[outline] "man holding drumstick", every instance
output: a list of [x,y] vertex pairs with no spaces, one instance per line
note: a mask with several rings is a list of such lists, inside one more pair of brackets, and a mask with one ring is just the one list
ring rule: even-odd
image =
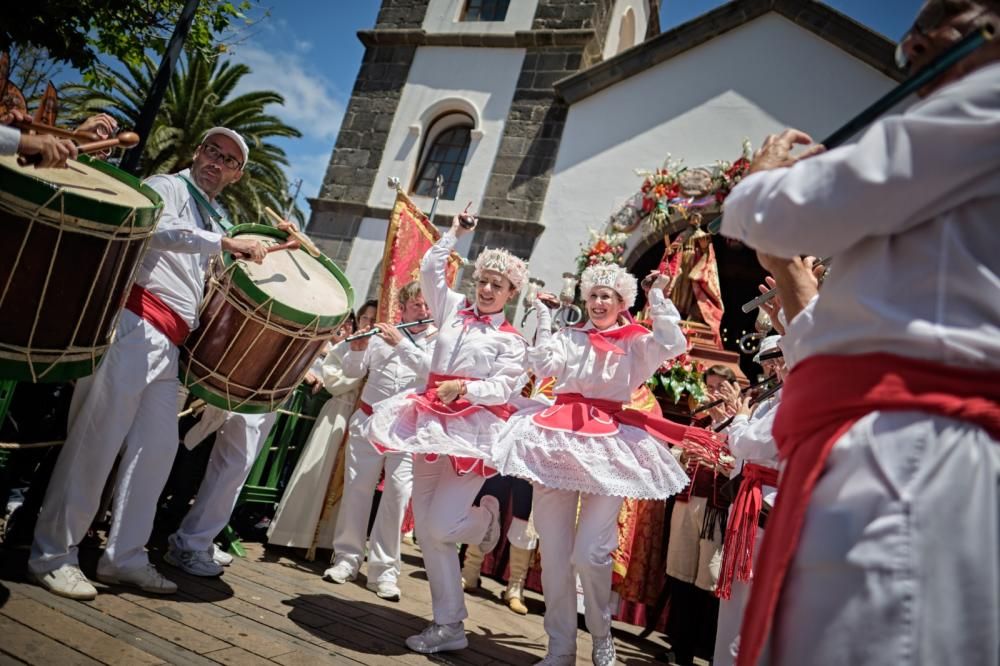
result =
[[206,269],[212,256],[223,250],[261,262],[267,250],[259,241],[226,237],[221,231],[213,201],[223,189],[241,179],[249,151],[245,141],[235,131],[219,127],[209,130],[194,155],[191,168],[174,175],[156,175],[146,182],[163,197],[165,207],[117,326],[116,335],[94,375],[78,381],[70,411],[68,434],[43,501],[28,566],[31,576],[53,593],[73,599],[93,599],[98,592],[79,569],[77,548],[98,509],[101,494],[118,453],[122,453],[106,550],[97,567],[99,581],[130,585],[151,593],[166,594],[176,592],[176,585],[159,574],[150,564],[144,547],[151,533],[157,500],[166,481],[178,442],[177,402],[179,345],[198,324],[197,316],[203,296]]

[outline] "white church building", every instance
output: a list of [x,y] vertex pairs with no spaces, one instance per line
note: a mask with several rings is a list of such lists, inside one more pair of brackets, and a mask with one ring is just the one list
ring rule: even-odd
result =
[[[394,177],[426,213],[431,207],[434,176],[441,174],[446,182],[434,222],[442,227],[466,207],[480,215],[480,226],[458,249],[471,259],[485,246],[504,246],[530,261],[531,274],[558,291],[561,273],[572,270],[590,229],[604,230],[612,213],[636,193],[642,181],[635,169],[657,169],[669,155],[693,167],[738,158],[744,138],[756,145],[768,134],[793,126],[820,140],[897,84],[901,77],[892,64],[893,42],[821,3],[810,0],[735,0],[665,33],[659,33],[660,0],[383,0],[375,28],[358,33],[367,49],[321,191],[311,202],[310,234],[346,272],[360,298],[377,294],[381,255],[395,192],[386,185]],[[750,249],[714,240],[728,317],[722,323],[733,331],[750,326],[737,305],[753,295],[761,272]],[[630,237],[625,263],[640,274],[655,266],[663,252],[663,234],[642,228]]]

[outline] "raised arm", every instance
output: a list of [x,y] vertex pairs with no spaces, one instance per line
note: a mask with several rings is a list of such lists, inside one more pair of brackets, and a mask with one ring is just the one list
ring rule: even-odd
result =
[[450,231],[443,235],[439,241],[426,252],[421,262],[420,271],[421,292],[426,300],[436,324],[439,328],[443,325],[443,321],[451,311],[459,307],[464,301],[464,297],[448,287],[446,275],[448,261],[457,240],[456,234]]

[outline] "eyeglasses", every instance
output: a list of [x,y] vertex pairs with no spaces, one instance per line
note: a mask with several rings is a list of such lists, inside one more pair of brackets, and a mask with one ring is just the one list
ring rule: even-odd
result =
[[[948,20],[959,17],[968,12],[973,7],[968,7],[964,10],[956,13],[948,11],[945,2],[936,2],[927,6],[900,39],[895,50],[895,62],[898,68],[906,69],[911,65],[903,47],[904,42],[914,34],[924,39],[929,39],[932,32],[940,28]],[[969,32],[968,28],[973,25],[978,18],[991,10],[984,7],[965,22],[965,27],[961,29],[957,26],[953,26],[963,36]]]
[[223,153],[218,147],[213,144],[206,143],[201,145],[201,148],[204,153],[211,161],[220,162],[230,170],[238,170],[242,167],[242,163],[236,159]]

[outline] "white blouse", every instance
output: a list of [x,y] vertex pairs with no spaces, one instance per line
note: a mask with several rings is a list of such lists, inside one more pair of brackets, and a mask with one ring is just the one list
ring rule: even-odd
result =
[[420,333],[410,333],[403,331],[404,338],[394,347],[377,336],[373,336],[366,348],[360,352],[349,349],[343,354],[342,367],[346,377],[363,377],[368,374],[361,398],[366,404],[373,405],[408,389],[425,383],[434,345],[433,339],[428,339],[428,330]]

